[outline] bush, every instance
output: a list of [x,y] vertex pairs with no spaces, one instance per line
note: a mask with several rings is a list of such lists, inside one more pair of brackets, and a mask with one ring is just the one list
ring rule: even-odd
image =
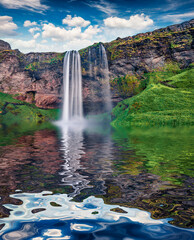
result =
[[122,97],[127,97],[135,95],[139,93],[140,91],[140,81],[137,75],[128,74],[122,77],[117,78],[112,81],[111,84],[112,87],[116,86],[119,92]]

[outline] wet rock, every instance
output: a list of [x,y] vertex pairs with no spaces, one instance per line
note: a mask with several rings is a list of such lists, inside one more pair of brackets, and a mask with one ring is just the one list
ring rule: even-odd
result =
[[98,211],[91,212],[93,213],[91,214],[95,215],[99,213]]
[[6,224],[0,224],[0,230],[2,230],[5,225]]
[[128,213],[126,211],[121,208],[117,207],[117,208],[110,209],[110,211],[121,213]]
[[62,103],[62,99],[54,95],[40,94],[36,94],[35,99],[36,106],[42,108],[47,108],[45,109],[52,108],[58,108],[61,103]]
[[50,202],[50,205],[54,207],[63,207],[61,205],[55,202]]
[[34,209],[31,211],[34,215],[35,214],[39,212],[45,211],[47,209],[43,208],[39,208],[38,209]]

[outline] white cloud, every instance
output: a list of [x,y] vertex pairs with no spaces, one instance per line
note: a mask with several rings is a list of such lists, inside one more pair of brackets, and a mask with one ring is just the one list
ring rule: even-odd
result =
[[10,43],[12,49],[18,49],[22,52],[24,53],[35,52],[49,52],[53,51],[63,52],[64,49],[63,46],[62,46],[58,44],[54,45],[56,44],[49,45],[47,44],[45,45],[41,43],[37,42],[37,40],[35,39],[28,40],[24,40],[12,38],[5,38],[4,40]]
[[173,10],[174,11],[183,6],[188,4],[193,3],[193,0],[181,1],[183,0],[175,0],[177,1],[173,0],[166,0],[166,7],[162,8],[159,9],[162,11],[169,11]]
[[106,27],[113,28],[127,28],[139,30],[145,29],[147,27],[153,25],[153,20],[146,16],[142,13],[143,14],[138,14],[131,16],[128,20],[123,18],[113,17],[111,17],[104,19],[104,23]]
[[44,39],[44,40],[41,41],[42,44],[43,42],[43,44],[48,42],[48,41]]
[[14,49],[18,49],[24,51],[22,52],[26,52],[26,49],[28,53],[29,48],[31,52],[32,51],[34,50],[36,45],[36,41],[34,39],[26,41],[25,40],[17,39],[10,38],[6,39],[3,39],[6,41],[10,43],[13,50]]
[[35,28],[31,28],[28,30],[33,36],[34,32],[39,31],[41,31],[41,29],[37,27],[33,27]]
[[56,27],[54,24],[50,23],[46,24],[43,24],[43,30],[42,34],[43,38],[50,38],[54,41],[65,41],[80,37],[81,32],[81,28],[79,27],[74,28],[70,30],[66,30],[65,28]]
[[13,50],[14,49],[18,49],[22,52],[24,53],[35,52],[66,52],[64,51],[75,49],[73,50],[78,50],[82,48],[84,48],[92,44],[93,42],[89,40],[85,39],[83,40],[79,39],[77,40],[67,41],[64,45],[64,42],[59,42],[50,44],[48,41],[44,40],[43,40],[40,42],[39,43],[37,39],[26,40],[22,40],[11,38],[5,38],[4,40],[10,43]]
[[13,30],[16,30],[18,28],[16,24],[13,22],[13,18],[9,16],[0,16],[0,35],[1,37],[10,36],[17,35],[17,33]]
[[183,21],[187,18],[194,18],[194,11],[192,12],[190,12],[182,14],[169,14],[165,16],[162,17],[162,20],[166,21],[170,21],[176,23]]
[[34,35],[33,38],[36,39],[40,36],[40,33],[38,33]]
[[93,26],[91,25],[81,34],[81,38],[84,39],[91,39],[100,32],[101,32],[101,31],[100,27],[99,29],[97,25]]
[[99,32],[102,31],[97,27],[99,26],[92,26],[90,25],[83,33],[80,27],[77,27],[67,30],[64,28],[57,27],[53,24],[51,23],[47,23],[49,24],[43,24],[43,30],[42,34],[43,38],[50,38],[54,41],[72,41],[76,39],[90,39]]
[[23,26],[25,27],[29,27],[37,25],[37,22],[33,21],[35,22],[32,22],[28,20],[25,21]]
[[48,9],[49,7],[43,4],[41,4],[40,0],[0,0],[0,4],[9,9],[26,9],[32,11],[38,12],[42,12]]
[[87,3],[85,3],[91,7],[91,8],[95,8],[100,11],[104,13],[105,13],[110,16],[117,13],[116,6],[113,4],[107,1],[103,0],[99,0],[95,1],[90,1]]
[[66,24],[71,27],[87,27],[90,23],[90,21],[87,21],[85,20],[81,17],[73,17],[73,19],[71,15],[67,15],[66,18],[65,17],[62,21],[63,24]]
[[[82,48],[86,47],[96,42],[104,42],[112,40],[118,37],[124,37],[136,34],[137,33],[148,30],[150,26],[153,26],[153,20],[143,14],[132,15],[129,19],[120,18],[116,17],[111,17],[104,19],[104,24],[100,27],[97,25],[87,25],[88,23],[83,18],[67,16],[63,22],[69,26],[63,27],[58,27],[51,23],[46,22],[42,22],[40,26],[31,27],[30,29],[26,29],[32,34],[32,40],[27,40],[10,39],[10,42],[13,48],[18,48],[24,53],[33,51],[38,52],[38,51],[45,52],[49,51],[62,52],[73,49],[78,50]],[[13,19],[9,17],[9,21]]]
[[103,34],[106,39],[106,41],[110,41],[115,39],[118,37],[124,37],[131,36],[138,33],[147,31],[148,30],[153,26],[153,20],[151,19],[147,16],[142,13],[143,14],[139,14],[133,15],[128,19],[121,18],[115,17],[111,17],[104,19],[104,23]]
[[93,44],[93,41],[86,39],[78,39],[76,40],[68,41],[63,47],[64,50],[65,48],[65,51],[72,50],[72,49],[75,50],[79,50],[83,48],[87,47]]

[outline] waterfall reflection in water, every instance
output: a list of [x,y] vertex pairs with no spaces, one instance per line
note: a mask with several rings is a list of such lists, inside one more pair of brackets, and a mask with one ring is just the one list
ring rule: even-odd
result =
[[[70,214],[64,224],[74,240],[73,233],[77,234],[77,230],[71,230],[70,225],[92,225],[104,224],[105,219],[101,221],[96,214],[97,222],[93,223],[93,218],[89,214],[90,223],[85,218],[88,213],[86,205],[89,209],[96,199],[92,195],[102,199],[109,204],[125,206],[130,203],[132,207],[141,208],[157,214],[156,218],[164,218],[177,216],[173,221],[178,225],[190,222],[192,211],[191,206],[191,178],[189,177],[193,150],[193,136],[191,128],[182,129],[153,129],[149,130],[135,129],[129,131],[120,129],[117,131],[107,126],[89,124],[80,126],[80,122],[75,126],[71,126],[61,129],[61,137],[53,126],[47,129],[38,129],[32,134],[28,132],[23,136],[19,135],[14,143],[0,146],[1,162],[0,169],[1,177],[0,186],[1,206],[0,213],[2,217],[2,224],[17,220],[18,225],[8,229],[9,235],[2,229],[5,239],[11,239],[11,234],[29,234],[30,230],[26,230],[28,226],[34,226],[41,236],[49,229],[58,229],[64,233],[64,228],[59,226],[60,222],[51,216],[50,222],[44,222],[49,213],[51,201],[61,205],[65,200],[61,194],[50,195],[44,203],[45,196],[36,195],[41,201],[31,208],[30,204],[36,202],[34,195],[29,195],[27,210],[22,203],[23,199],[22,195],[9,195],[19,188],[25,194],[30,192],[34,194],[47,190],[57,193],[65,193],[67,198],[72,197],[76,206],[78,201],[86,203],[81,211],[87,214],[80,220],[69,220]],[[118,229],[118,236],[131,237],[130,232],[137,226],[144,230],[135,230],[136,237],[131,239],[145,239],[145,230],[149,235],[148,239],[180,239],[178,234],[182,234],[181,239],[192,239],[191,230],[182,230],[167,224],[162,225],[158,231],[158,236],[153,228],[157,229],[155,225],[140,225],[133,222],[125,224],[119,221],[116,225],[112,222],[106,223],[107,227],[103,235],[109,239],[115,239],[115,229]],[[185,184],[177,187],[160,179],[160,175],[176,180],[183,176],[178,173],[185,173]],[[58,206],[52,206],[52,214],[69,214],[63,209]],[[46,208],[42,213],[31,212],[34,208]],[[80,207],[73,217],[79,217]],[[51,225],[46,230],[43,225]],[[91,212],[100,211],[97,207]],[[7,209],[13,210],[9,215]],[[92,229],[88,234],[94,234]],[[102,234],[101,229],[97,234]],[[17,126],[16,127],[12,129],[19,130]],[[62,198],[60,203],[58,197]],[[163,235],[164,230],[168,232]],[[181,206],[176,204],[181,202]],[[6,132],[6,136],[10,133]]]
[[[103,142],[101,134],[98,134],[99,129],[96,130],[96,125],[89,123],[86,128],[86,121],[82,122],[71,122],[71,124],[63,126],[64,125],[59,125],[61,135],[60,142],[61,142],[60,149],[63,158],[65,162],[61,165],[62,169],[59,173],[61,177],[61,185],[73,186],[72,187],[74,191],[68,196],[74,197],[80,194],[83,189],[91,188],[95,185],[99,185],[100,192],[99,193],[103,194],[106,187],[104,186],[105,182],[104,180],[106,175],[112,173],[111,166],[112,165],[110,159],[112,159],[112,155],[111,150],[112,143],[109,133],[107,137],[103,136]],[[99,149],[96,149],[96,141],[89,141],[85,142],[88,136],[95,136],[95,140],[96,139],[100,138],[99,145]],[[84,148],[84,144],[87,144],[90,142],[90,148]],[[94,155],[88,159],[88,150],[90,155],[92,152]],[[90,171],[90,180],[88,174]],[[94,181],[99,183],[95,184]],[[97,155],[97,157],[94,156]]]
[[63,126],[65,127],[61,127],[61,134],[62,132],[61,140],[61,149],[65,163],[62,166],[63,170],[59,173],[62,177],[61,181],[63,185],[69,185],[73,187],[74,191],[74,192],[70,194],[71,197],[75,196],[80,193],[81,190],[85,188],[89,188],[89,182],[90,181],[86,180],[86,177],[81,175],[76,171],[81,168],[80,167],[80,159],[83,154],[84,154],[83,147],[83,131],[82,127],[74,128],[67,126]]

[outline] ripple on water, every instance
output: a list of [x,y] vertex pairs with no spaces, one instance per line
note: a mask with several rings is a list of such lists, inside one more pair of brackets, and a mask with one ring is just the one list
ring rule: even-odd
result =
[[[194,236],[194,232],[192,230],[177,228],[167,223],[168,219],[162,220],[157,220],[151,219],[149,213],[137,209],[122,207],[126,213],[122,213],[112,212],[111,209],[120,206],[114,205],[110,205],[104,204],[103,200],[92,196],[86,199],[82,203],[73,202],[71,197],[69,197],[65,194],[45,195],[52,192],[44,192],[40,193],[13,194],[11,197],[19,199],[23,201],[23,204],[17,206],[9,204],[3,205],[11,210],[9,218],[0,219],[0,224],[5,224],[1,232],[1,239],[6,240],[20,240],[24,239],[41,240],[48,239],[52,240],[57,239],[105,239],[116,240],[123,239],[127,240],[131,239],[136,240],[151,240],[160,239],[164,240],[169,239],[176,240],[192,240]],[[44,211],[33,213],[33,209],[41,206],[46,209]],[[54,202],[62,207],[53,206],[48,203]],[[92,214],[94,210],[98,209],[98,214]]]

